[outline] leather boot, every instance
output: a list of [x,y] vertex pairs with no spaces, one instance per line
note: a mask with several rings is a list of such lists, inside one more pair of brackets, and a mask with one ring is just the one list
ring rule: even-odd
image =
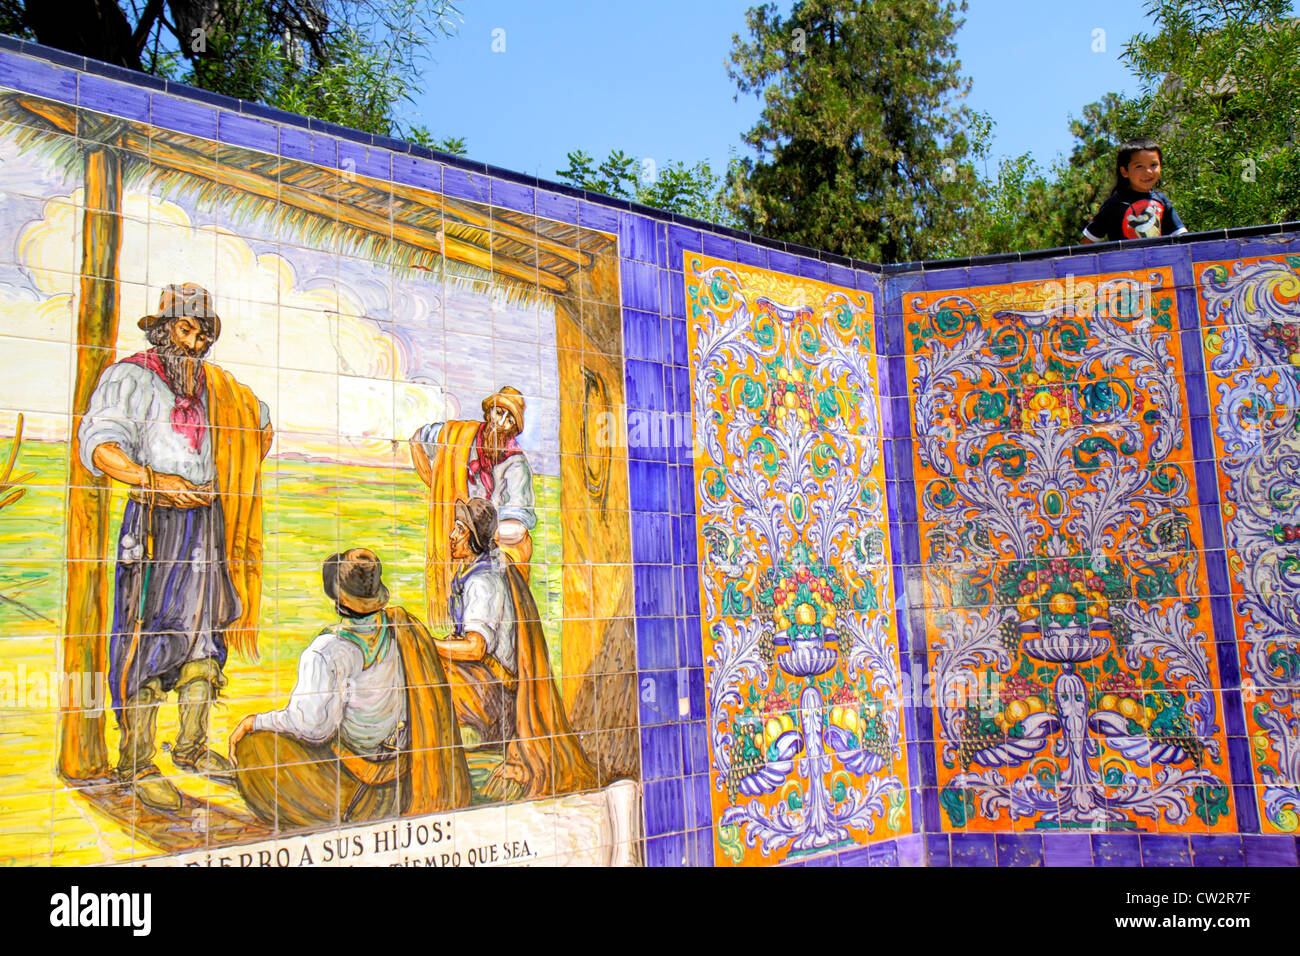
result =
[[233,766],[225,756],[208,748],[207,739],[211,706],[225,680],[216,661],[210,658],[185,663],[182,667],[177,687],[178,701],[178,735],[171,752],[172,761],[178,767],[196,772],[227,786],[234,786]]
[[168,812],[181,810],[182,800],[180,792],[161,772],[154,763],[156,727],[158,709],[164,697],[157,680],[145,684],[124,705],[120,723],[122,733],[117,771],[119,779],[130,783],[135,799],[151,809]]

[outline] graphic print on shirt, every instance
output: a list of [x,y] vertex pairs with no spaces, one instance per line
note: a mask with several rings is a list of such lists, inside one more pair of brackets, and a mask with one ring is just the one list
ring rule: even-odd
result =
[[1158,237],[1162,234],[1161,229],[1164,212],[1163,204],[1154,198],[1136,200],[1124,212],[1122,223],[1123,235],[1125,239]]

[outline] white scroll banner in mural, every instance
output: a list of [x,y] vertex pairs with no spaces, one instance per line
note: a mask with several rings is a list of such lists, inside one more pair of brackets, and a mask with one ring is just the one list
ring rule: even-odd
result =
[[610,785],[606,790],[506,806],[494,806],[451,813],[413,817],[213,849],[145,859],[133,864],[146,866],[255,867],[342,866],[449,867],[525,865],[562,866],[631,866],[640,864],[640,793],[638,784],[624,780]]

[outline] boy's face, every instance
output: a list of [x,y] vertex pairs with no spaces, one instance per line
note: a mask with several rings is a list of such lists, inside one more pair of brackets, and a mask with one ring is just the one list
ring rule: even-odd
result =
[[1159,180],[1161,170],[1159,153],[1153,150],[1141,150],[1134,154],[1127,165],[1121,168],[1121,172],[1128,178],[1131,187],[1137,191],[1148,192],[1156,185]]
[[460,520],[455,520],[450,537],[451,553],[452,557],[458,560],[465,560],[472,556],[472,550],[469,543],[470,535],[468,527]]

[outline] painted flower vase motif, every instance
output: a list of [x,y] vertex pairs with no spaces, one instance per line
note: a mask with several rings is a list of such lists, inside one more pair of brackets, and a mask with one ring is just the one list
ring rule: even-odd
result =
[[894,623],[876,345],[869,294],[685,253],[698,529],[703,541],[700,582],[701,615],[707,636],[705,664],[717,847],[732,864],[754,863],[871,839],[880,823],[895,833],[907,827],[906,763],[902,758],[901,674]]
[[[1228,828],[1232,822],[1205,556],[1188,461],[1194,459],[1173,273],[1152,268],[1138,274],[1110,273],[1075,282],[1063,295],[1055,283],[1030,282],[906,296],[909,392],[914,401],[914,470],[932,670],[940,696],[935,709],[940,804],[952,829],[1016,825],[1052,829]],[[988,686],[973,703],[970,690]]]

